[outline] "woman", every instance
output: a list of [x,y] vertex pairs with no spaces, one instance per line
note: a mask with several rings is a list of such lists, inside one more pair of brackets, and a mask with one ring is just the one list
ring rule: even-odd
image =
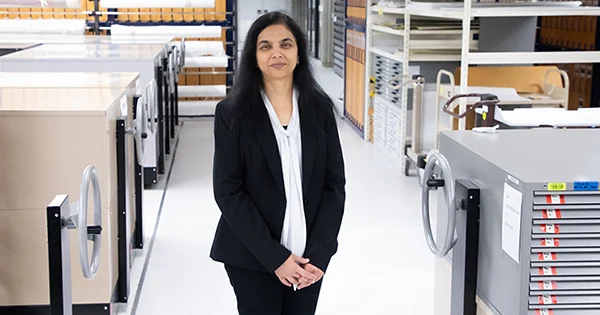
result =
[[337,239],[344,211],[345,195],[345,177],[344,164],[332,101],[318,85],[311,71],[306,38],[297,24],[288,15],[273,11],[258,18],[249,30],[236,83],[228,97],[217,105],[214,124],[215,148],[213,172],[214,196],[222,214],[217,229],[211,253],[211,258],[224,264],[237,299],[238,310],[241,315],[314,315],[321,286],[321,280],[338,245]]

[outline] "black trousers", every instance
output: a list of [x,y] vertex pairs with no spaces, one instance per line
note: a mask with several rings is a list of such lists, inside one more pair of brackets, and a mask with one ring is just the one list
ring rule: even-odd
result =
[[308,287],[297,291],[290,287],[284,286],[279,280],[276,275],[243,269],[228,265],[224,265],[236,296],[238,309],[240,315],[314,315],[316,310],[319,295],[323,279]]

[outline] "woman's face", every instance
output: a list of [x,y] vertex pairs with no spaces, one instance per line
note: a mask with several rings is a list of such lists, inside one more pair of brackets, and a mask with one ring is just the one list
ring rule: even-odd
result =
[[283,25],[271,25],[263,30],[259,35],[257,41],[257,49],[256,54],[257,62],[265,80],[274,80],[284,78],[293,74],[294,69],[298,62],[298,48],[293,34]]

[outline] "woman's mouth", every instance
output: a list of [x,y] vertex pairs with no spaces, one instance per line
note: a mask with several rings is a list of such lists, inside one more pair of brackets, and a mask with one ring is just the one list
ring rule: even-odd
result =
[[282,68],[287,64],[283,63],[274,63],[276,64],[273,64],[270,66],[276,69],[280,69]]

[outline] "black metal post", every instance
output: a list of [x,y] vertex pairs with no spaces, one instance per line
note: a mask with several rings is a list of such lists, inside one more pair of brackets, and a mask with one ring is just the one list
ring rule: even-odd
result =
[[99,0],[94,0],[94,14],[93,12],[94,20],[94,34],[96,35],[100,35],[100,34],[99,16],[97,12],[99,11]]
[[163,140],[165,144],[165,154],[171,154],[170,143],[171,139],[170,134],[170,123],[171,121],[169,103],[170,96],[169,91],[168,72],[169,74],[168,61],[168,57],[164,57],[162,62],[163,66],[163,88],[165,108],[164,114],[165,116],[165,136]]
[[129,293],[129,255],[127,240],[128,236],[127,225],[127,206],[126,197],[127,193],[126,176],[127,163],[126,162],[126,117],[120,117],[117,121],[116,142],[117,150],[117,169],[118,221],[118,271],[119,275],[118,284],[118,301],[126,304]]
[[156,75],[157,89],[158,125],[157,123],[158,129],[158,151],[159,153],[157,162],[158,170],[159,174],[165,174],[165,159],[164,136],[164,128],[163,95],[163,91],[162,87],[163,83],[163,72],[161,66],[156,66],[155,75]]
[[458,241],[453,250],[452,260],[451,307],[451,315],[476,315],[477,311],[476,294],[477,284],[480,210],[480,191],[478,187],[469,181],[458,179],[455,185],[455,199],[460,205],[461,211],[457,212],[456,226],[458,235]]
[[[143,166],[138,162],[140,158],[144,158],[138,156],[138,151],[134,149],[135,161],[134,163],[135,167],[135,199],[136,215],[134,241],[134,247],[137,249],[142,249],[144,240],[143,237],[143,189],[144,177]],[[140,96],[135,96],[133,105],[133,115],[134,119],[138,119],[137,114],[137,106]],[[137,136],[134,140],[137,142]],[[140,144],[136,143],[136,146]],[[140,141],[144,141],[143,139]]]
[[[173,139],[175,138],[175,132],[176,116],[175,107],[176,109],[175,102],[175,95],[174,91],[171,91],[170,96],[170,106],[171,123],[170,128],[171,126],[170,134],[170,138]],[[172,81],[175,78],[171,78]]]
[[175,89],[174,93],[175,107],[175,121],[176,125],[179,125],[179,100],[178,93],[179,77],[176,73],[174,80],[175,80]]
[[68,195],[58,195],[47,207],[47,227],[48,247],[49,269],[50,299],[50,315],[73,315],[73,310],[71,289],[71,278],[70,247],[69,234],[63,219],[70,214],[69,202]]
[[320,11],[319,13],[320,0],[315,0],[314,9],[315,14],[314,19],[314,30],[315,52],[315,58],[320,59],[319,55],[320,35]]

